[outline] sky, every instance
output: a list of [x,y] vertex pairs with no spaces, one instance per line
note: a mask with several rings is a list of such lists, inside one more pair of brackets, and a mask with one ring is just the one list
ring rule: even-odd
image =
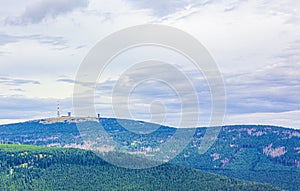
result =
[[[220,1],[216,0],[167,0],[163,1],[125,0],[98,1],[94,0],[28,0],[20,1],[14,0],[8,1],[0,0],[0,124],[9,123],[56,116],[56,106],[58,100],[61,106],[61,113],[65,114],[69,111],[74,111],[72,104],[73,92],[77,72],[86,55],[100,40],[113,33],[125,28],[142,24],[160,24],[175,27],[190,34],[203,44],[214,59],[224,80],[226,95],[226,112],[224,124],[268,124],[300,129],[300,2],[296,0],[253,1],[241,0]],[[121,74],[120,66],[125,68],[131,64],[151,56],[164,61],[186,63],[185,59],[166,50],[158,50],[151,47],[145,47],[138,50],[132,50],[122,55],[112,62],[106,74],[99,79],[95,91],[95,105],[97,112],[106,117],[114,116],[111,106],[112,96],[112,89]],[[158,82],[151,82],[140,85],[129,99],[132,118],[146,120],[166,110],[168,115],[167,124],[174,125],[171,121],[177,119],[180,110],[176,93]],[[209,119],[210,97],[207,93],[208,86],[204,83],[195,88],[196,93],[201,99],[201,113],[206,119],[200,122],[198,126],[207,125]],[[192,81],[201,78],[198,73],[191,70],[186,71]],[[145,71],[141,70],[133,76],[142,76],[146,73],[159,71],[152,68]],[[182,83],[170,75],[166,77],[173,83]],[[185,103],[194,105],[186,99]],[[151,108],[151,103],[158,106]]]

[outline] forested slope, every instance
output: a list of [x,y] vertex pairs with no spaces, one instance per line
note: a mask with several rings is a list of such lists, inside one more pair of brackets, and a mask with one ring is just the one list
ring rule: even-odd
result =
[[278,190],[271,186],[263,184],[253,183],[237,180],[208,173],[193,169],[167,164],[153,168],[138,170],[128,169],[114,166],[104,161],[92,152],[78,149],[51,148],[26,145],[20,145],[2,144],[0,147],[0,162],[1,166],[0,181],[0,190],[265,190]]
[[[198,151],[202,140],[206,132],[206,128],[194,128],[195,133],[187,147],[174,159],[169,162],[178,165],[188,167],[225,175],[232,178],[237,178],[252,181],[272,184],[283,189],[295,191],[300,190],[300,131],[298,130],[272,126],[260,125],[238,125],[234,126],[223,126],[214,145],[205,153],[200,155]],[[98,129],[100,124],[111,137],[123,147],[133,153],[155,154],[155,150],[163,143],[173,136],[177,128],[162,126],[151,133],[147,134],[140,134],[131,132],[124,128],[118,122],[120,120],[136,132],[140,129],[146,128],[151,129],[154,124],[139,121],[115,119],[113,118],[103,118],[98,121],[94,117],[93,120],[85,118],[71,118],[50,119],[45,119],[16,124],[4,125],[0,125],[0,142],[5,143],[14,143],[38,145],[53,147],[73,147],[85,149],[89,149],[88,145],[83,144],[83,140],[82,135],[87,132],[79,132],[77,126],[79,123],[89,129],[89,133],[93,133],[93,129]]]

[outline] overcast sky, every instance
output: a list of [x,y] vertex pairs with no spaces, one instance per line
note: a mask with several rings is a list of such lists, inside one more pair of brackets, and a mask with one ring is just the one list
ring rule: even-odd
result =
[[[73,88],[77,70],[89,50],[99,41],[110,34],[124,28],[146,23],[164,24],[178,28],[190,34],[199,40],[208,50],[217,64],[225,82],[227,102],[226,113],[224,124],[268,124],[296,128],[300,128],[300,5],[300,1],[294,0],[255,1],[239,0],[222,1],[214,0],[174,0],[156,1],[114,0],[106,1],[88,0],[26,0],[22,1],[14,0],[8,1],[0,0],[0,124],[55,116],[57,99],[61,105],[61,112],[73,111],[72,104]],[[131,101],[138,101],[130,106],[133,110],[133,118],[147,120],[145,110],[152,100],[147,98],[157,96],[161,102],[166,102],[165,106],[169,113],[174,114],[179,112],[169,90],[160,88],[154,89],[160,85],[148,84],[150,88],[146,86],[137,90]],[[111,86],[117,78],[119,74],[111,72],[109,76],[100,80],[97,86],[96,95],[100,96],[97,102],[97,111],[104,116],[113,116],[109,106],[111,99]],[[147,54],[141,49],[123,56],[119,60],[123,65],[137,60],[130,60],[133,54]],[[200,87],[195,90],[202,96],[201,91],[204,87]],[[164,61],[163,49],[159,55]],[[209,104],[204,105],[204,115]],[[204,103],[211,100],[202,99]]]

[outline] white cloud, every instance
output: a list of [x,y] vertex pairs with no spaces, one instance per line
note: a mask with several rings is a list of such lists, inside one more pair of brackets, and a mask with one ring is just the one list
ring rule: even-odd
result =
[[[151,23],[160,23],[174,26],[191,34],[206,46],[215,59],[225,77],[228,99],[228,123],[242,122],[241,117],[249,117],[247,123],[266,122],[270,119],[278,125],[295,126],[294,111],[298,111],[300,103],[299,96],[299,61],[300,45],[299,41],[300,27],[299,1],[294,0],[256,1],[241,1],[237,0],[225,1],[195,1],[191,0],[177,1],[157,1],[153,2],[125,0],[99,1],[94,0],[86,1],[49,0],[43,1],[38,0],[18,1],[13,0],[0,7],[0,75],[10,79],[18,79],[38,81],[41,85],[24,83],[17,88],[8,86],[8,84],[0,83],[0,94],[10,98],[16,95],[22,96],[26,99],[33,98],[45,98],[54,100],[68,98],[72,95],[73,84],[63,82],[71,82],[75,79],[76,71],[84,57],[93,45],[106,36],[120,29],[138,24]],[[99,105],[106,113],[111,114],[107,108],[110,98],[112,81],[117,79],[116,70],[112,67],[108,76],[99,83],[101,96],[106,102]],[[140,105],[143,101],[143,94],[152,94],[140,88],[138,103],[139,112],[143,117],[144,108]],[[125,65],[132,62],[137,57],[147,53],[142,51],[138,54],[129,56],[121,61]],[[182,61],[173,57],[166,61],[178,62]],[[266,119],[255,120],[258,113]],[[27,110],[29,118],[36,115]],[[159,92],[159,87],[152,87],[155,92]],[[3,111],[10,108],[0,105]],[[274,120],[273,114],[282,120]],[[161,56],[162,61],[169,56]],[[170,109],[169,113],[174,113],[175,109]],[[202,86],[197,89],[200,93]],[[167,100],[167,95],[162,97]]]

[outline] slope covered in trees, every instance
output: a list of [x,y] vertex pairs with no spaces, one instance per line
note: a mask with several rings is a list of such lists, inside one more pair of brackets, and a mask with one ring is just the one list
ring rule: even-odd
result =
[[[241,125],[237,126],[226,126],[222,127],[217,140],[211,148],[205,153],[200,155],[198,150],[207,128],[200,128],[194,129],[195,133],[187,147],[174,159],[169,162],[177,165],[195,168],[235,178],[258,182],[269,183],[287,190],[300,190],[300,131],[296,130],[272,126],[250,125]],[[54,120],[40,120],[23,123],[6,125],[0,126],[0,141],[3,143],[15,143],[61,147],[75,147],[88,149],[88,145],[83,144],[82,134],[87,132],[79,133],[76,123],[89,128],[89,133],[93,133],[93,129],[99,128],[99,123],[94,119],[93,121],[82,118],[67,118],[62,121],[58,122]],[[131,152],[151,154],[155,154],[155,150],[162,143],[172,137],[176,129],[170,127],[162,126],[152,133],[146,134],[139,134],[131,132],[121,126],[116,119],[110,118],[104,118],[99,121],[107,133],[117,142],[123,147]],[[153,124],[139,121],[127,120],[120,120],[136,132],[143,128],[151,129]]]
[[51,148],[25,145],[20,145],[2,144],[0,147],[0,190],[279,190],[269,185],[256,183],[252,183],[220,176],[193,169],[167,164],[153,168],[139,170],[135,170],[117,167],[105,162],[92,152],[78,149]]

